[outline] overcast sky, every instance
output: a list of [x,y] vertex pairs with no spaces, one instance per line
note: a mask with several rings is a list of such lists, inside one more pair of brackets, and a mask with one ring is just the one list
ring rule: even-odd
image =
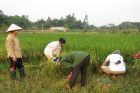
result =
[[0,0],[0,10],[1,10],[7,15],[28,15],[30,20],[33,21],[35,21],[42,18],[45,19],[49,18],[47,17],[56,18],[65,17],[66,15],[74,13],[76,18],[79,19],[83,20],[86,14],[88,15],[89,23],[98,26],[105,25],[111,23],[113,23],[118,24],[124,21],[140,22],[140,0]]

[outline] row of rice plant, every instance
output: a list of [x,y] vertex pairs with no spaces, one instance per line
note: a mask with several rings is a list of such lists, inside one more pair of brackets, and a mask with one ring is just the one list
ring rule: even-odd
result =
[[[8,59],[6,58],[5,41],[7,34],[0,34],[0,73],[0,92],[3,93],[79,93],[77,92],[86,93],[125,93],[126,91],[129,93],[139,93],[140,91],[140,83],[139,85],[140,80],[139,78],[140,74],[139,69],[140,71],[140,64],[139,60],[133,60],[131,56],[140,50],[140,35],[138,34],[125,34],[117,33],[113,34],[99,33],[79,33],[81,32],[75,33],[57,33],[53,32],[55,33],[19,33],[18,37],[20,41],[22,49],[25,68],[26,73],[26,77],[24,81],[18,81],[18,78],[16,81],[12,81],[9,79],[8,72]],[[45,46],[50,42],[56,40],[61,37],[64,37],[67,41],[62,51],[61,55],[64,55],[70,52],[79,50],[88,52],[91,56],[91,61],[88,72],[88,79],[86,87],[82,88],[77,83],[76,86],[73,90],[68,90],[63,86],[69,82],[65,79],[68,69],[64,67],[66,66],[61,67],[57,67],[53,64],[48,63],[46,62],[46,58],[43,53]],[[114,49],[119,49],[124,58],[127,64],[128,68],[128,70],[125,76],[126,77],[120,77],[116,79],[114,79],[109,76],[98,73],[99,71],[100,66],[108,54],[110,54]],[[78,79],[78,82],[80,82],[80,79]],[[96,67],[98,69],[93,69]],[[96,71],[93,70],[98,70]]]

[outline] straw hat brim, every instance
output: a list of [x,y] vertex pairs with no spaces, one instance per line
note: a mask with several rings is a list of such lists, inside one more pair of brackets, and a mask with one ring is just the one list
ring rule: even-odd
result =
[[14,24],[11,24],[9,28],[8,28],[6,32],[17,31],[22,30],[22,28]]

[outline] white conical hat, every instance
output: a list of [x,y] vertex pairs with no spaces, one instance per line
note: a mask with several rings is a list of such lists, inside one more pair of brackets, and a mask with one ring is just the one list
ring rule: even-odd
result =
[[14,24],[11,24],[7,31],[5,32],[15,31],[16,30],[17,31],[22,29],[22,28]]

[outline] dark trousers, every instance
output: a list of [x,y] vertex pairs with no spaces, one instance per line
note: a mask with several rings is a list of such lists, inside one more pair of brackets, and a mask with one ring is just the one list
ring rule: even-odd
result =
[[69,82],[70,88],[74,87],[75,85],[76,79],[77,81],[78,73],[81,72],[81,86],[84,86],[86,82],[86,78],[88,65],[90,60],[90,56],[89,55],[86,57],[78,64],[72,69],[72,75]]
[[18,67],[20,78],[21,79],[23,79],[25,77],[25,73],[24,68],[22,61],[22,58],[17,58],[17,61],[13,61],[12,58],[8,58],[10,59],[10,78],[12,79],[16,79],[16,70]]

